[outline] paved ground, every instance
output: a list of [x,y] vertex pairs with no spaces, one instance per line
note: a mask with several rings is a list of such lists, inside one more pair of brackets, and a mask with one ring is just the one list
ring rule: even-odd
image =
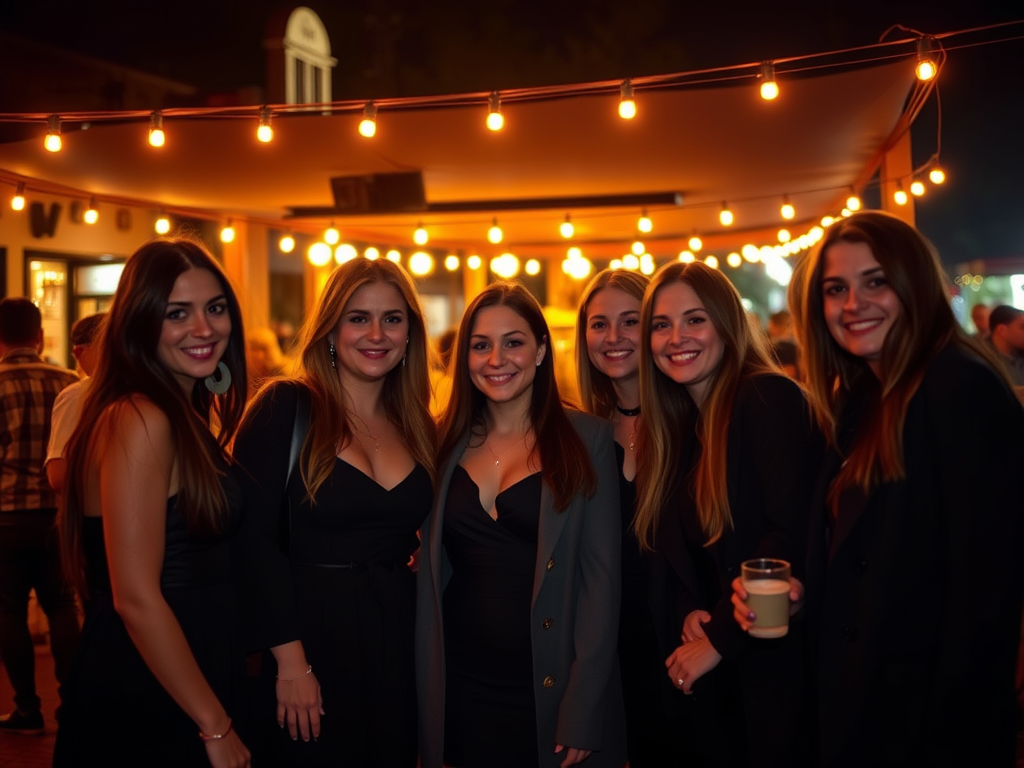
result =
[[[42,700],[42,708],[46,723],[46,731],[41,735],[20,735],[0,732],[0,768],[50,768],[56,730],[56,721],[52,718],[58,702],[56,683],[53,672],[53,659],[47,646],[36,646],[36,672],[37,690]],[[7,713],[13,709],[13,692],[4,669],[0,674],[0,713]]]

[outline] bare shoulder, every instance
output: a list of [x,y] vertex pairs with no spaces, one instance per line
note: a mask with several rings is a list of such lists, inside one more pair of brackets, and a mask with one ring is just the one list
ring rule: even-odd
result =
[[106,443],[105,447],[121,446],[130,453],[143,452],[147,453],[155,451],[160,453],[169,452],[173,445],[173,437],[170,422],[165,412],[146,396],[134,394],[109,405],[103,412],[98,423],[101,443]]

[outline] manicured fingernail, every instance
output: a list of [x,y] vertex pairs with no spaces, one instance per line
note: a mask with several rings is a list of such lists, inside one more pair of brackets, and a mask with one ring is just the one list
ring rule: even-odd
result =
[[753,611],[749,611],[747,615],[748,620],[753,621],[757,618]]

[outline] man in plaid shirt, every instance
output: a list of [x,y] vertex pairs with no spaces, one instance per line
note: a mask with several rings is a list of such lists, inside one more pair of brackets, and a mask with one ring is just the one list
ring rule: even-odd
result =
[[34,651],[26,617],[30,589],[35,589],[37,598],[48,619],[56,677],[61,683],[70,666],[79,636],[78,616],[73,596],[62,576],[55,526],[57,499],[47,480],[44,465],[54,400],[60,391],[78,379],[72,371],[45,363],[39,356],[43,339],[40,310],[26,298],[5,298],[0,301],[0,653],[14,692],[15,711],[0,716],[0,730],[21,733],[41,731],[44,726],[40,700],[36,693]]

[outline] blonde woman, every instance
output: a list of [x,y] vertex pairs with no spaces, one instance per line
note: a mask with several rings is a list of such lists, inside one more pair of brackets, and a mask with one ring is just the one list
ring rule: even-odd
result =
[[643,452],[637,474],[636,535],[643,547],[657,551],[654,589],[665,618],[657,623],[668,677],[683,694],[694,694],[688,715],[690,763],[697,765],[732,766],[800,766],[808,762],[809,732],[802,680],[803,635],[798,624],[781,640],[757,640],[741,632],[732,619],[731,584],[744,560],[757,557],[782,558],[801,570],[818,447],[800,387],[783,375],[773,360],[764,335],[752,323],[734,286],[718,271],[696,262],[667,264],[653,277],[642,307],[641,405],[643,412],[640,441]]
[[[434,468],[434,425],[430,417],[426,327],[411,279],[400,267],[386,260],[355,259],[334,270],[301,333],[298,378],[270,384],[250,409],[235,444],[235,459],[249,475],[244,487],[248,514],[242,541],[248,579],[248,615],[252,624],[251,647],[271,650],[276,695],[256,725],[278,733],[256,753],[270,765],[415,767],[417,758],[413,652],[415,578],[407,563],[418,545],[417,530],[430,509]],[[289,468],[290,445],[296,428],[305,433],[297,468]],[[308,406],[308,418],[298,415],[301,402]]]

